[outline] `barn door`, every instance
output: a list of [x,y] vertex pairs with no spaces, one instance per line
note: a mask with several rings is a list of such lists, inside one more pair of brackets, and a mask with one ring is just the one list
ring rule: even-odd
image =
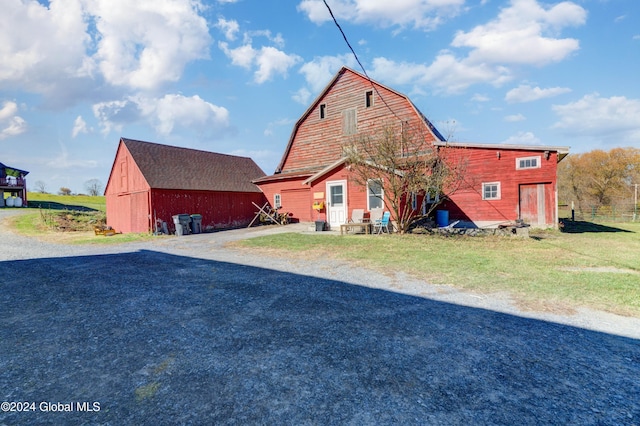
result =
[[327,221],[329,222],[329,226],[334,229],[340,225],[346,223],[347,219],[347,214],[346,181],[333,181],[331,182],[327,182],[326,186],[327,198],[326,206],[327,212]]
[[531,225],[546,225],[546,219],[545,186],[542,182],[538,184],[532,184],[520,185],[520,219]]

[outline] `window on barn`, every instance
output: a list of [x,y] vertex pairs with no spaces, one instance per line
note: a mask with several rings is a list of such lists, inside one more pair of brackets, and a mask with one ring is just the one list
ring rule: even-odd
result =
[[482,183],[482,200],[497,200],[501,199],[500,182],[492,182],[488,183]]
[[384,207],[384,196],[382,184],[379,179],[372,179],[367,181],[368,206],[368,210]]
[[416,211],[417,209],[417,195],[415,192],[411,192],[411,207],[413,211]]
[[326,116],[326,104],[320,104],[319,110],[320,114],[320,119],[324,119]]
[[365,94],[365,107],[368,108],[372,106],[373,106],[373,91],[371,90],[372,91],[367,91]]
[[352,135],[357,133],[357,121],[356,108],[349,108],[351,109],[344,110],[342,114],[343,118],[343,135]]
[[274,207],[275,209],[279,209],[281,206],[281,194],[274,194]]
[[519,170],[524,169],[541,168],[541,156],[531,156],[533,157],[516,158],[516,169]]

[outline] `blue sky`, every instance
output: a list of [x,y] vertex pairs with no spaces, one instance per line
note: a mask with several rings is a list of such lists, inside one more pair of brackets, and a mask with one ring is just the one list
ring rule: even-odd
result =
[[[44,181],[50,193],[64,186],[83,193],[86,180],[97,179],[106,184],[120,137],[252,157],[268,175],[274,171],[288,140],[293,125],[342,65],[361,71],[321,0],[136,0],[2,0],[0,23],[0,162],[29,171],[28,182]],[[458,142],[536,144],[570,146],[573,153],[617,147],[640,147],[640,2],[636,0],[327,0],[370,77],[408,96],[443,134]]]

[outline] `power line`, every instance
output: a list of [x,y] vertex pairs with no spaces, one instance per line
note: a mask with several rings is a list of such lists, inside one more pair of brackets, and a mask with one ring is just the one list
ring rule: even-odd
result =
[[334,15],[332,10],[328,4],[326,0],[323,1],[329,12],[335,24],[339,30],[343,37],[346,43],[360,67],[364,75],[367,79],[384,104],[395,117],[402,122],[404,122],[387,103],[383,96],[378,90],[376,86],[366,71],[357,54],[350,43],[347,37]]

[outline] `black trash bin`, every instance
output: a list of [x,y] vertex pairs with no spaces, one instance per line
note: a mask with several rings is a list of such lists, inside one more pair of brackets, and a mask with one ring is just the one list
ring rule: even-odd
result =
[[326,230],[325,229],[326,223],[325,221],[315,221],[316,230],[317,232]]
[[198,214],[193,214],[190,216],[191,220],[191,232],[194,234],[198,234],[202,232],[202,225],[201,227],[202,219],[202,215]]
[[191,221],[190,215],[186,214],[180,214],[172,216],[175,225],[176,231],[176,235],[178,236],[189,235],[189,225]]

